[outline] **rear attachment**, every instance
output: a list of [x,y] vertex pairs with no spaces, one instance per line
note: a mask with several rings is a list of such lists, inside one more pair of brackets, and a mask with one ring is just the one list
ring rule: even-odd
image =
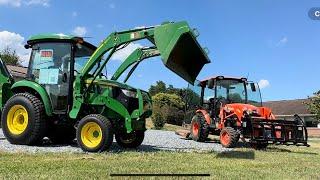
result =
[[311,145],[307,144],[308,136],[306,127],[302,119],[298,115],[294,115],[294,120],[273,120],[256,118],[252,117],[251,122],[252,130],[250,143],[255,144],[266,144],[287,145],[306,146],[308,147]]

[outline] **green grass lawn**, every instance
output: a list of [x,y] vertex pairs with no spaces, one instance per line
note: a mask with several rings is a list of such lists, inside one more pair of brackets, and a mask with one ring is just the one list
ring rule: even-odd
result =
[[247,148],[237,148],[235,151],[227,153],[217,153],[213,152],[201,153],[185,153],[157,151],[158,152],[136,152],[132,151],[112,153],[108,152],[97,154],[75,153],[44,153],[34,154],[10,153],[0,152],[0,179],[6,178],[27,179],[41,178],[45,179],[49,178],[56,179],[77,179],[81,178],[85,179],[89,178],[102,179],[110,178],[110,173],[150,173],[154,174],[161,173],[208,173],[211,175],[210,179],[214,178],[225,179],[251,179],[255,178],[270,179],[320,179],[320,139],[314,139],[310,141],[311,147],[299,147],[271,146],[265,151],[257,151]]

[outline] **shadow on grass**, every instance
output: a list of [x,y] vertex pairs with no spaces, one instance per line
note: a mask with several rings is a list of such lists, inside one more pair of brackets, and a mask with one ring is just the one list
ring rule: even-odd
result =
[[310,152],[294,151],[289,150],[289,149],[278,147],[269,147],[265,150],[268,152],[282,152],[289,153],[302,154],[317,155],[318,155],[318,153]]
[[241,159],[251,159],[251,160],[255,159],[255,152],[250,150],[251,151],[238,151],[234,150],[236,151],[230,151],[218,153],[216,157],[219,158],[224,158]]
[[[110,148],[106,152],[116,153],[125,152],[151,152],[164,151],[159,148],[155,147],[157,146],[145,145],[143,144],[136,148],[123,148],[119,146],[116,142],[113,142]],[[66,144],[54,144],[52,143],[48,140],[44,139],[43,144],[39,145],[39,147],[64,147],[69,146],[80,149],[75,139],[72,143]],[[183,149],[182,147],[181,149]]]

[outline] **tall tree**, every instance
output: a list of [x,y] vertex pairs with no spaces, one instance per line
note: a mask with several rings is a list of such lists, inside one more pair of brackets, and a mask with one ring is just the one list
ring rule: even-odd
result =
[[166,91],[166,84],[162,81],[158,81],[157,80],[156,85],[151,85],[151,87],[149,89],[149,93],[152,97],[153,96],[159,93],[165,93]]
[[10,49],[12,48],[7,47],[1,51],[0,52],[0,57],[2,61],[8,65],[20,65],[20,61],[19,57],[16,52],[17,51]]
[[314,95],[308,98],[309,100],[310,101],[306,103],[310,112],[314,114],[316,114],[316,118],[318,119],[318,122],[320,122],[320,89],[319,91],[314,93]]

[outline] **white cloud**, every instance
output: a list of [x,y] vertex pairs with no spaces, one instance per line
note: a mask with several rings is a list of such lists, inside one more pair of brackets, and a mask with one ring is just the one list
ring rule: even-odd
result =
[[114,3],[110,3],[109,6],[109,8],[114,9],[116,8],[114,7],[116,7]]
[[31,51],[24,48],[25,38],[23,37],[19,34],[13,32],[5,31],[0,31],[0,51],[8,47],[13,50],[15,50],[17,54],[20,58],[22,65],[27,66],[29,61],[30,52]]
[[111,58],[112,60],[116,60],[123,61],[136,49],[141,47],[143,46],[137,43],[130,43],[128,46],[114,53]]
[[265,88],[269,86],[270,86],[270,84],[268,80],[262,79],[258,82],[258,84],[260,88],[261,89]]
[[72,12],[72,17],[77,17],[78,15],[79,14],[75,11]]
[[34,5],[38,5],[46,7],[49,7],[50,5],[50,0],[0,0],[0,5],[3,5],[15,7],[21,7],[21,5],[25,5],[29,6]]
[[86,36],[84,35],[88,32],[87,31],[86,27],[81,26],[77,26],[72,32],[74,35],[81,36],[81,37]]
[[19,7],[21,6],[21,0],[0,0],[0,5],[4,5],[8,6]]
[[50,5],[50,0],[31,0],[24,2],[27,3],[25,4],[29,6],[30,5],[40,5],[45,7],[49,7]]
[[288,42],[288,38],[284,36],[284,37],[279,40],[276,45],[277,46],[282,46],[286,44]]

